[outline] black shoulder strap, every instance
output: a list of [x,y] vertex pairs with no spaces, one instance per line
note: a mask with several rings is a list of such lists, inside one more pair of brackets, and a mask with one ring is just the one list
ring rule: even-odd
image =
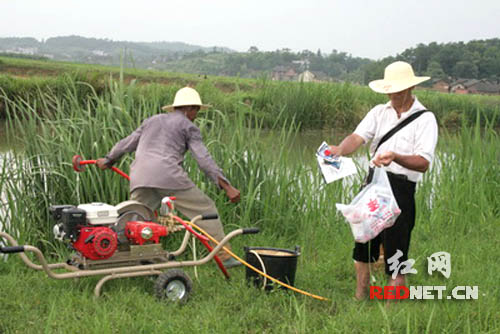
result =
[[398,124],[384,135],[379,142],[376,147],[374,153],[375,154],[379,147],[397,132],[404,127],[424,113],[428,111],[429,110],[422,110],[414,113]]

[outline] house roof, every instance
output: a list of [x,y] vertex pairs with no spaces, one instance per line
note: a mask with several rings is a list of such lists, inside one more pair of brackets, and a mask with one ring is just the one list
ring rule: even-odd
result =
[[451,83],[450,82],[450,80],[449,79],[437,78],[433,78],[435,79],[431,79],[431,83],[434,84],[441,82],[443,82],[447,84]]
[[280,65],[275,67],[274,66],[273,71],[278,72],[285,72],[289,69],[288,68],[282,65]]
[[467,89],[474,88],[477,92],[484,93],[500,93],[500,85],[485,79],[477,80],[479,79],[458,79],[450,85],[453,89],[454,88],[460,85]]
[[483,81],[481,81],[475,85],[474,84],[474,88],[479,92],[490,93],[500,93],[500,86],[499,84],[495,84],[485,80]]

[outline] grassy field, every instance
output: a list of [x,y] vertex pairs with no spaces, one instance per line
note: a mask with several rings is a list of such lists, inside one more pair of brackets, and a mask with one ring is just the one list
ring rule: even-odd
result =
[[[297,120],[283,109],[273,109],[273,92],[284,91],[280,105],[294,105],[303,100],[295,93],[303,91],[304,99],[318,100],[326,90],[322,85],[305,86],[275,83],[253,96],[256,100],[248,104],[220,91],[210,83],[202,82],[197,87],[217,106],[237,106],[237,112],[223,112],[224,108],[211,109],[199,118],[199,124],[209,149],[230,180],[242,191],[242,202],[234,206],[198,173],[194,160],[188,158],[186,166],[193,180],[216,201],[227,232],[240,227],[260,227],[261,234],[240,236],[231,243],[237,254],[243,255],[243,246],[279,247],[293,249],[296,244],[302,248],[294,286],[330,299],[327,303],[291,292],[277,291],[266,293],[246,284],[244,269],[232,269],[232,280],[226,282],[213,263],[200,267],[196,280],[192,269],[186,269],[194,281],[193,297],[183,306],[159,302],[153,295],[153,282],[147,278],[112,280],[104,286],[102,298],[95,299],[92,294],[98,278],[58,281],[25,267],[17,256],[9,256],[8,261],[0,263],[0,333],[349,333],[500,333],[498,266],[493,255],[499,241],[499,143],[495,119],[481,108],[466,111],[468,118],[460,114],[457,119],[462,125],[452,134],[442,127],[436,162],[419,186],[417,197],[418,214],[410,255],[416,262],[417,275],[409,275],[409,285],[445,285],[449,293],[454,286],[479,286],[479,300],[409,300],[387,306],[385,302],[370,300],[359,302],[353,300],[355,278],[351,255],[353,243],[349,227],[335,210],[335,203],[348,203],[356,193],[364,173],[345,181],[323,186],[310,147],[303,146]],[[74,204],[100,201],[115,204],[128,198],[128,183],[110,172],[101,172],[92,167],[78,175],[71,169],[71,157],[78,152],[87,160],[103,156],[115,142],[129,133],[164,103],[159,93],[148,99],[141,97],[141,87],[133,83],[114,83],[105,94],[94,94],[83,103],[70,80],[61,93],[44,91],[34,100],[3,99],[11,138],[14,134],[23,142],[1,161],[0,188],[4,202],[0,224],[19,237],[19,241],[37,246],[54,262],[66,259],[69,251],[52,237],[52,226],[47,209],[50,204]],[[428,275],[426,258],[439,250],[451,253],[452,272],[449,280],[438,274]],[[331,95],[338,94],[338,100],[361,105],[369,103],[358,95],[348,97],[356,88],[340,84]],[[374,269],[375,285],[384,286],[386,275]],[[128,156],[117,166],[127,172],[133,157]],[[423,103],[435,96],[430,93],[422,92]],[[179,243],[178,236],[172,236],[167,245]],[[273,113],[274,118],[262,118],[262,112]],[[173,94],[176,86],[168,86],[168,90]]]
[[[204,99],[217,109],[229,114],[245,112],[249,108],[263,119],[263,126],[268,127],[272,126],[276,114],[284,114],[283,119],[291,119],[303,129],[336,128],[353,128],[362,118],[370,108],[377,104],[387,102],[384,95],[375,93],[368,88],[346,83],[312,83],[278,82],[265,79],[243,79],[231,77],[206,76],[100,66],[14,58],[0,57],[0,95],[5,97],[0,99],[0,119],[6,117],[5,98],[21,103],[25,102],[37,107],[39,113],[55,113],[53,104],[44,103],[46,99],[45,94],[49,94],[68,104],[68,97],[79,100],[80,104],[85,104],[95,96],[113,95],[116,90],[115,83],[119,83],[134,87],[124,92],[135,103],[134,107],[139,107],[141,99],[151,101],[151,107],[172,102],[174,92],[182,86],[189,85],[199,90]],[[471,124],[475,122],[477,113],[481,114],[481,124],[500,112],[500,96],[468,96],[438,93],[434,91],[418,89],[415,93],[436,116],[442,127],[458,127],[464,118]],[[500,120],[497,116],[495,126],[500,128]]]

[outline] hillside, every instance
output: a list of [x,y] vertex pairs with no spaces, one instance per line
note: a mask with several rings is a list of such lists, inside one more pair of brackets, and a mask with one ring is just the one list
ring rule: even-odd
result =
[[0,52],[44,57],[49,59],[82,63],[109,65],[119,66],[123,62],[127,62],[135,67],[144,68],[155,68],[155,65],[177,59],[183,55],[197,51],[210,52],[216,51],[225,52],[234,52],[228,48],[218,47],[205,47],[179,42],[142,42],[114,41],[107,39],[87,38],[79,36],[66,36],[64,37],[55,37],[40,41],[33,38],[0,38]]
[[435,81],[428,81],[425,85],[431,86],[438,80],[446,81],[447,88],[465,79],[473,79],[485,82],[492,87],[490,94],[498,94],[500,85],[500,39],[476,40],[468,42],[419,44],[415,47],[407,49],[395,56],[390,56],[377,61],[358,57],[334,49],[329,53],[305,50],[298,53],[286,48],[273,51],[262,51],[252,46],[245,52],[236,52],[227,48],[195,46],[180,42],[156,42],[152,43],[116,41],[75,36],[49,38],[43,42],[32,38],[0,38],[0,54],[9,53],[17,57],[45,58],[79,63],[118,66],[129,68],[197,74],[201,75],[234,76],[246,78],[259,78],[264,77],[282,81],[344,81],[365,84],[372,80],[383,77],[385,66],[393,61],[402,60],[412,64],[417,75],[431,76]]

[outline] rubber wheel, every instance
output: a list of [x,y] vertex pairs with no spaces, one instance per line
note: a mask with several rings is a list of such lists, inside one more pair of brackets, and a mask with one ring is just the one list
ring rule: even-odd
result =
[[180,303],[182,304],[186,302],[190,295],[192,288],[192,281],[187,274],[185,274],[182,270],[176,269],[171,269],[159,275],[156,281],[155,286],[155,294],[159,299],[164,300],[169,302]]

